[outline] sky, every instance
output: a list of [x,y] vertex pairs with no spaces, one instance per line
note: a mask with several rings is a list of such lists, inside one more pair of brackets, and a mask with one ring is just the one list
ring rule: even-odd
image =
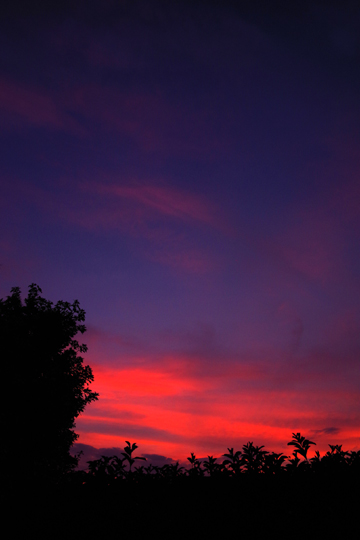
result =
[[346,450],[360,450],[360,252],[360,99],[360,8],[346,2],[248,2],[184,0],[76,1],[61,4],[5,2],[0,18],[0,299],[18,285],[24,297],[31,282],[40,285],[45,299],[71,301],[78,299],[86,314],[87,331],[82,340],[89,346],[83,362],[94,370],[91,388],[101,396],[76,419],[77,447],[94,457],[125,447],[125,440],[138,443],[138,453],[160,460],[184,460],[193,452],[199,457],[224,454],[230,446],[239,449],[248,441],[288,455],[292,432],[300,432],[318,444],[314,449],[325,452],[330,444],[342,444]]

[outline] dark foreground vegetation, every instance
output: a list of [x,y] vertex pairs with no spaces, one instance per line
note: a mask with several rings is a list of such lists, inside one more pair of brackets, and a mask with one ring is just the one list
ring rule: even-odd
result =
[[251,441],[244,445],[242,450],[236,451],[232,448],[219,459],[212,456],[200,461],[192,452],[188,459],[190,467],[184,468],[178,463],[161,466],[146,465],[134,466],[137,460],[147,461],[145,457],[134,456],[138,444],[127,441],[121,458],[116,455],[112,457],[104,456],[97,460],[88,461],[88,472],[80,471],[77,474],[83,485],[89,485],[111,487],[126,480],[141,484],[163,480],[171,483],[180,478],[186,478],[199,479],[208,477],[213,480],[220,479],[231,479],[248,477],[253,478],[264,475],[268,477],[288,477],[295,478],[300,476],[317,477],[340,475],[360,475],[360,451],[342,451],[342,445],[329,445],[330,449],[321,457],[319,452],[315,451],[315,456],[308,459],[309,446],[317,444],[307,439],[299,433],[293,433],[292,439],[287,445],[294,448],[292,456],[266,451],[263,446],[255,446]]
[[[122,485],[108,487],[82,486],[76,484],[34,492],[34,486],[30,486],[12,501],[7,500],[7,507],[20,511],[21,519],[12,519],[12,530],[16,538],[18,529],[25,528],[28,534],[34,531],[39,536],[70,538],[173,538],[268,538],[270,534],[280,538],[358,538],[354,532],[358,527],[359,506],[358,483],[354,478],[341,476],[318,478],[302,476],[291,478],[287,476],[280,478],[261,475],[252,478],[246,475],[239,478],[204,478],[182,477],[171,483],[164,481],[137,483],[127,481]],[[11,516],[7,510],[8,521]]]
[[0,501],[2,529],[8,538],[62,538],[66,539],[165,538],[302,538],[357,538],[359,508],[360,452],[344,451],[341,445],[330,445],[327,453],[309,458],[309,448],[316,443],[295,432],[289,444],[290,456],[270,452],[249,442],[239,450],[229,449],[221,456],[199,460],[194,454],[189,455],[187,469],[176,463],[157,467],[147,463],[143,457],[134,455],[138,445],[127,442],[121,456],[103,457],[88,463],[88,471],[75,470],[80,458],[69,453],[78,436],[74,431],[76,417],[99,395],[88,386],[94,381],[91,368],[84,364],[80,354],[86,352],[86,346],[74,339],[85,332],[85,313],[76,301],[71,303],[60,301],[55,304],[40,296],[41,289],[33,283],[23,303],[19,288],[13,288],[6,300],[0,299],[0,339],[2,355],[2,399],[0,417],[2,440],[0,446]]
[[355,538],[354,533],[358,526],[359,506],[360,452],[342,450],[341,445],[332,445],[322,457],[317,451],[314,457],[308,459],[308,450],[312,442],[297,433],[288,444],[294,448],[291,456],[269,452],[249,442],[239,452],[230,447],[220,460],[211,456],[201,461],[191,454],[188,468],[181,467],[178,463],[158,467],[146,464],[144,458],[134,455],[138,445],[127,442],[121,458],[103,456],[98,460],[90,461],[88,471],[73,471],[66,474],[54,484],[44,479],[26,485],[7,487],[6,504],[21,505],[27,528],[40,534],[71,538],[141,538],[156,535],[156,538],[266,538],[275,534],[277,538],[338,538]]

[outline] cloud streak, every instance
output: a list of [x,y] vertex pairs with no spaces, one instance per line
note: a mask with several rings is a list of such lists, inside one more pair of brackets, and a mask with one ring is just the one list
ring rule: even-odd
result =
[[[341,385],[337,376],[338,365],[311,370],[311,364],[318,365],[317,359],[313,355],[297,368],[268,358],[266,362],[226,361],[207,371],[206,360],[175,355],[164,356],[159,360],[141,358],[127,366],[106,368],[99,365],[94,367],[96,389],[102,397],[103,404],[97,403],[97,409],[84,414],[78,426],[82,442],[93,444],[104,435],[109,444],[121,446],[122,440],[135,436],[138,443],[144,446],[144,451],[155,452],[162,444],[167,445],[173,459],[184,459],[190,451],[213,453],[230,446],[256,439],[258,444],[272,440],[273,450],[282,450],[292,431],[316,432],[321,444],[331,435],[332,442],[346,438],[343,442],[354,446],[359,435],[357,427],[358,402],[356,388],[351,389],[346,381]],[[323,426],[342,426],[329,431]]]
[[2,123],[4,128],[14,129],[23,131],[25,126],[28,129],[32,127],[71,132],[80,135],[82,132],[80,125],[73,119],[61,105],[57,96],[53,96],[50,92],[30,84],[20,84],[15,81],[4,79],[0,79],[0,109],[2,112]]
[[202,198],[191,193],[167,186],[135,183],[135,185],[106,185],[102,184],[90,186],[84,186],[85,190],[94,191],[98,193],[116,197],[131,201],[145,208],[150,212],[154,211],[163,216],[177,219],[181,221],[193,221],[215,226],[215,207],[211,205]]
[[20,186],[22,196],[43,212],[44,216],[52,221],[55,215],[60,222],[76,226],[98,234],[116,234],[128,239],[130,248],[140,253],[147,259],[181,272],[193,274],[203,274],[215,268],[217,263],[210,249],[206,247],[217,237],[223,237],[227,234],[216,205],[203,196],[159,182],[119,181],[115,184],[106,180],[102,182],[82,182],[64,190],[60,196],[39,188],[33,189],[29,186]]

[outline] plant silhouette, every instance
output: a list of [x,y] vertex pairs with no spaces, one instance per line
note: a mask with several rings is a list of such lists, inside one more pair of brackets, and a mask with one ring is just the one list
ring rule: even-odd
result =
[[201,468],[201,463],[196,457],[194,453],[191,453],[191,456],[186,459],[190,462],[191,466],[190,470],[188,472],[189,476],[202,476],[204,472]]
[[286,444],[290,445],[295,446],[294,454],[300,454],[306,461],[307,459],[307,453],[310,447],[310,445],[316,445],[316,443],[311,441],[310,441],[303,436],[302,437],[300,433],[293,433],[292,436],[293,440]]
[[[142,465],[133,469],[136,460],[146,460],[146,458],[132,455],[137,448],[138,444],[127,441],[121,457],[115,456],[103,456],[99,459],[87,462],[89,466],[88,475],[93,478],[101,485],[111,485],[118,480],[135,479],[140,482],[144,479],[171,482],[182,477],[196,477],[200,478],[205,475],[211,478],[232,478],[251,474],[252,478],[263,474],[276,477],[295,472],[299,474],[310,470],[315,473],[325,473],[344,472],[350,469],[360,474],[360,451],[347,452],[342,450],[342,445],[329,445],[330,449],[322,458],[317,450],[314,457],[307,459],[307,453],[311,445],[317,444],[298,434],[292,434],[293,439],[288,445],[296,447],[290,458],[282,453],[269,452],[264,450],[264,446],[256,446],[250,441],[243,446],[241,451],[236,451],[232,448],[228,448],[228,453],[222,455],[226,458],[220,465],[214,456],[209,456],[201,462],[193,452],[187,459],[191,467],[187,470],[177,462],[172,464],[167,463],[160,467],[150,464],[146,467]],[[300,460],[299,453],[304,460]]]
[[276,474],[283,472],[283,465],[285,461],[288,457],[282,453],[277,453],[271,452],[264,455],[263,462],[263,472],[271,475]]
[[227,458],[227,459],[223,461],[223,466],[228,468],[228,469],[232,475],[238,475],[241,471],[241,461],[242,451],[236,451],[235,453],[233,448],[228,448],[228,453],[222,455]]
[[264,462],[264,458],[268,453],[267,451],[263,450],[264,446],[254,446],[253,442],[249,442],[243,446],[242,457],[241,461],[243,466],[244,470],[249,473],[257,473],[261,471],[263,467]]
[[129,441],[124,441],[128,444],[124,447],[124,452],[121,453],[124,457],[124,461],[128,463],[129,465],[129,474],[131,477],[132,471],[132,465],[134,464],[135,460],[142,460],[146,461],[146,457],[138,457],[132,456],[133,453],[138,447],[136,443],[131,444]]
[[215,462],[218,460],[212,456],[208,456],[208,459],[203,462],[203,467],[210,477],[213,476],[221,471],[221,467],[222,466]]
[[115,478],[116,479],[122,479],[125,475],[125,470],[126,472],[125,465],[125,459],[123,459],[117,456],[113,456],[112,461],[112,466]]
[[76,335],[85,333],[85,313],[76,299],[72,304],[62,301],[55,304],[39,295],[43,291],[34,283],[29,286],[28,295],[22,303],[20,287],[12,288],[10,296],[0,300],[0,339],[2,351],[2,376],[6,383],[3,387],[3,396],[0,426],[2,434],[7,434],[1,445],[0,454],[2,475],[6,477],[9,473],[8,463],[22,463],[25,447],[27,465],[25,470],[19,470],[19,476],[57,481],[77,465],[78,457],[70,456],[70,448],[78,436],[74,431],[76,417],[85,409],[86,405],[98,398],[98,394],[92,391],[88,385],[94,380],[91,368],[83,364],[83,359],[80,354],[86,352],[87,347],[77,341]]

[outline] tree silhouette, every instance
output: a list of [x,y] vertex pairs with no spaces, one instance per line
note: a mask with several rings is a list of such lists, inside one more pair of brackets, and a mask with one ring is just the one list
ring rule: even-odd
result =
[[83,365],[83,358],[77,354],[86,352],[87,347],[75,339],[76,333],[85,333],[85,312],[81,309],[77,300],[71,303],[60,301],[55,304],[40,296],[41,289],[33,283],[23,304],[21,300],[20,287],[11,288],[11,295],[5,299],[0,299],[0,322],[1,364],[3,383],[0,423],[3,440],[0,451],[2,476],[7,477],[9,469],[18,470],[18,476],[23,480],[42,477],[49,478],[57,478],[77,465],[78,458],[70,456],[70,448],[78,436],[73,430],[75,426],[75,419],[84,409],[87,404],[98,398],[98,394],[92,391],[88,385],[93,379],[92,368]]

